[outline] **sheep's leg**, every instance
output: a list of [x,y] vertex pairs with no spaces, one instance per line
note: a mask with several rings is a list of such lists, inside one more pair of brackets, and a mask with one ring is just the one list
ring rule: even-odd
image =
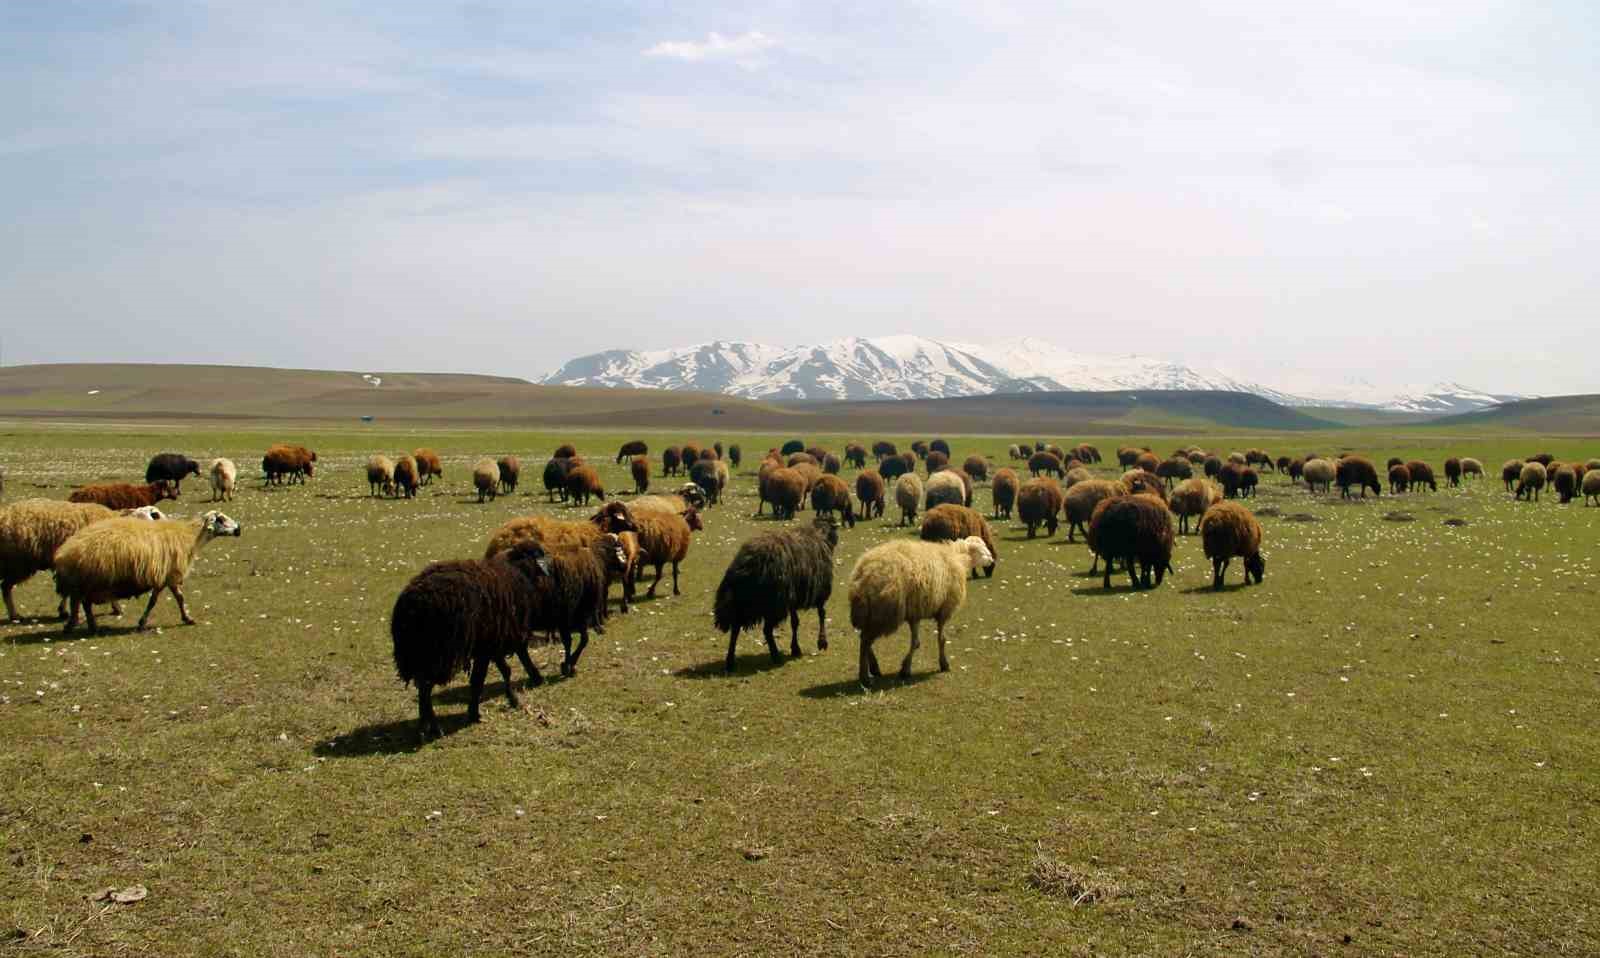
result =
[[[92,604],[86,597],[81,602],[87,625],[88,630],[91,635],[98,634],[98,626]],[[79,600],[74,599],[75,606]]]
[[920,646],[918,634],[918,622],[914,620],[909,623],[911,637],[910,646],[906,655],[902,662],[899,675],[902,680],[910,680],[912,673],[912,662],[914,654]]
[[[13,591],[16,581],[7,579],[0,583],[0,594],[3,594],[3,599],[9,621],[14,622],[20,621],[20,617],[17,612],[14,600]],[[65,598],[62,602],[64,607]]]
[[725,671],[730,673],[735,670],[735,652],[739,630],[739,625],[734,625],[730,632],[729,645],[725,665]]
[[424,739],[437,738],[442,735],[442,730],[433,709],[431,695],[433,686],[429,683],[417,682],[419,718],[419,736]]
[[516,654],[524,667],[528,674],[528,688],[537,687],[543,684],[543,678],[530,656],[526,643],[517,647]]
[[775,629],[779,620],[775,619],[764,622],[763,633],[772,661],[776,664],[781,663],[783,659],[775,641]]
[[673,579],[673,596],[680,596],[681,592],[679,588],[679,562],[675,559],[672,563]]
[[[152,592],[146,608],[137,625],[137,629],[144,630],[148,627],[148,622],[159,597],[166,586],[158,586]],[[86,611],[92,616],[92,609],[89,603],[85,602]]]
[[791,657],[797,658],[802,655],[801,648],[798,639],[799,613],[797,609],[791,609],[790,614],[791,636],[791,644],[790,653]]
[[63,632],[70,632],[74,630],[77,624],[78,613],[80,606],[80,601],[77,597],[73,597],[71,603],[70,614],[66,617],[66,621],[63,627]]
[[829,647],[826,632],[826,609],[825,605],[819,605],[817,610],[819,618],[818,650],[825,650]]
[[185,598],[180,588],[176,585],[173,585],[168,588],[174,598],[179,609],[182,622],[187,625],[195,625],[195,621],[187,612]]
[[664,572],[664,563],[655,563],[655,577],[653,582],[646,592],[646,598],[655,598],[656,590],[660,583]]
[[470,675],[470,696],[468,714],[468,722],[477,724],[480,720],[480,704],[482,693],[486,678],[489,661],[488,657],[479,657],[474,660]]
[[1136,590],[1141,588],[1141,583],[1134,558],[1130,556],[1124,558],[1124,564],[1125,570],[1129,575],[1132,588]]
[[859,656],[858,678],[861,685],[871,687],[871,677],[879,674],[876,662],[871,650],[871,640],[863,637],[861,641]]
[[1213,558],[1214,576],[1213,587],[1215,591],[1220,591],[1223,587],[1225,570],[1229,561],[1222,558]]
[[517,708],[520,704],[514,692],[510,666],[503,655],[495,659],[495,664],[502,675],[509,704],[513,708]]
[[572,653],[568,669],[568,676],[575,676],[577,662],[588,643],[588,629],[579,628],[579,642],[577,647]]
[[[1092,561],[1091,568],[1089,571],[1091,575],[1096,573],[1098,571],[1100,558],[1099,553],[1092,553]],[[1108,575],[1110,570],[1110,565],[1108,560],[1107,569]]]
[[946,654],[946,646],[945,623],[943,619],[936,620],[939,651],[939,667],[941,672],[950,672],[950,664]]
[[571,675],[572,648],[571,639],[571,629],[563,627],[561,630],[561,638],[564,650],[563,658],[560,668],[560,674],[565,677]]
[[[1109,590],[1111,586],[1112,565],[1108,559],[1104,572],[1103,579],[1103,589]],[[1091,574],[1095,571],[1091,568]]]

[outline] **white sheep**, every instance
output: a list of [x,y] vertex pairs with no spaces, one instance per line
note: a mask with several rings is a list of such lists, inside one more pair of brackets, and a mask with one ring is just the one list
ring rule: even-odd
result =
[[945,469],[936,472],[928,478],[924,486],[927,510],[942,504],[967,505],[967,488],[960,474],[950,469]]
[[898,478],[895,488],[896,501],[902,513],[899,525],[904,526],[914,521],[917,513],[921,507],[923,495],[923,484],[915,474],[905,473]]
[[861,632],[859,679],[864,686],[870,686],[872,677],[882,675],[871,645],[876,639],[895,633],[903,622],[910,625],[911,643],[900,669],[900,678],[909,680],[913,655],[919,647],[918,623],[927,617],[936,620],[940,671],[950,670],[946,650],[945,625],[966,601],[968,576],[977,568],[992,564],[992,556],[981,538],[974,536],[952,542],[890,541],[871,548],[857,561],[850,578],[849,599],[852,626]]
[[237,478],[237,467],[231,459],[217,458],[209,463],[207,469],[212,491],[212,501],[232,500]]
[[65,631],[75,629],[80,608],[84,611],[91,633],[98,629],[91,603],[102,603],[152,592],[137,628],[144,629],[163,589],[171,590],[184,624],[195,624],[187,611],[181,587],[189,566],[201,548],[216,536],[240,536],[240,524],[214,509],[197,521],[148,521],[137,518],[117,518],[95,523],[69,538],[56,552],[54,564],[57,593],[71,604]]

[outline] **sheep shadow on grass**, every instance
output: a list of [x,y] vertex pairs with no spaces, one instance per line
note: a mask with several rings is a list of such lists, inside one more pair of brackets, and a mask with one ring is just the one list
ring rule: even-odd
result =
[[[415,715],[406,719],[370,724],[356,728],[347,733],[317,742],[313,748],[314,755],[327,758],[353,758],[377,755],[414,753],[426,744],[419,735]],[[443,737],[448,737],[470,726],[465,711],[437,714]]]
[[[107,612],[97,617],[101,620],[98,631],[92,633],[81,620],[79,626],[74,631],[66,631],[61,620],[45,616],[25,618],[23,623],[0,623],[0,629],[7,625],[13,628],[29,624],[56,624],[57,628],[44,631],[27,632],[3,636],[6,643],[18,645],[49,644],[81,641],[87,639],[111,639],[126,635],[136,635],[141,633],[136,624],[137,615],[118,619]],[[153,636],[157,628],[169,628],[163,624],[154,624],[142,631]],[[114,625],[105,624],[107,619],[128,624]],[[172,628],[180,627],[179,623],[173,623]]]
[[900,679],[897,669],[886,669],[884,675],[874,680],[874,686],[869,689],[863,686],[856,676],[845,680],[820,684],[801,689],[799,695],[809,699],[830,699],[885,691],[917,685],[935,678],[941,674],[936,667],[932,669],[915,669],[909,679]]
[[1249,587],[1255,587],[1255,583],[1246,584],[1230,575],[1220,590],[1215,589],[1210,582],[1185,589],[1180,590],[1181,594],[1189,595],[1210,594],[1217,593],[1224,594],[1243,590]]
[[[783,668],[791,659],[784,647],[784,643],[780,642],[781,660],[774,661],[765,647],[747,654],[736,655],[734,672],[725,671],[725,656],[681,668],[672,672],[675,677],[699,680],[714,679],[731,679],[758,674]],[[758,631],[755,638],[759,645],[762,641]]]

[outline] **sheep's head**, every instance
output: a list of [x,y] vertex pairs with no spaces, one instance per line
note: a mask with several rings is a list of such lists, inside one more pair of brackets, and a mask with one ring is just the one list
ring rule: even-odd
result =
[[530,580],[551,575],[551,562],[541,546],[534,540],[524,540],[502,554],[520,572]]
[[[313,476],[314,472],[314,468],[311,461],[307,461],[304,465],[304,470],[305,474],[308,478]],[[315,455],[313,454],[311,458],[314,462]]]
[[188,460],[185,474],[188,475],[200,476],[200,465],[196,462],[192,460]]
[[969,567],[973,569],[993,567],[995,561],[992,554],[981,537],[975,536],[968,536],[957,544],[966,554],[969,560]]
[[217,510],[210,510],[202,518],[202,530],[210,537],[230,536],[237,537],[241,535],[241,528],[239,523]]
[[698,509],[705,507],[707,501],[705,493],[698,484],[690,482],[684,485],[678,493],[687,503]]
[[813,527],[828,545],[830,549],[836,548],[838,541],[838,531],[836,523],[830,516],[820,516],[813,520]]
[[685,519],[688,526],[691,531],[704,531],[704,526],[699,511],[691,506],[679,514]]
[[164,514],[154,506],[146,506],[133,509],[123,510],[121,514],[126,517],[137,518],[153,521],[159,521],[165,518]]
[[1264,558],[1259,552],[1245,559],[1245,569],[1247,578],[1253,577],[1258,585],[1262,583],[1264,577],[1265,563]]
[[606,534],[602,540],[604,545],[603,558],[608,572],[615,573],[621,573],[625,571],[627,564],[627,554],[619,536],[615,534]]
[[636,532],[637,528],[626,505],[618,501],[611,501],[601,508],[590,520],[599,528],[609,533]]

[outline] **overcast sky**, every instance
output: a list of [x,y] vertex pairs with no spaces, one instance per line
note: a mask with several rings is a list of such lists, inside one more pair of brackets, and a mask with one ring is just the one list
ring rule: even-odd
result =
[[1600,284],[1600,5],[1462,0],[953,3],[257,2],[18,0],[0,7],[0,322],[5,362],[155,360],[539,374],[582,352],[734,339],[786,344],[906,332],[962,341],[1032,334],[1081,351],[1154,355],[1290,387],[1353,376],[1393,383],[1444,380],[1533,393],[1600,391],[1593,358]]

